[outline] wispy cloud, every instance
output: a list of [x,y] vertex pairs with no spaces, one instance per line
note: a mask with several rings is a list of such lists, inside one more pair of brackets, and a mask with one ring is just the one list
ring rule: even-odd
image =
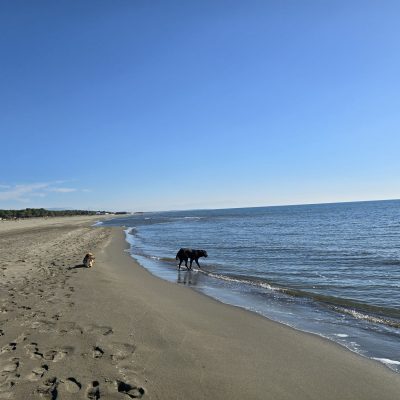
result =
[[60,193],[66,193],[75,192],[78,190],[75,188],[52,188],[48,189],[48,191]]
[[0,200],[9,200],[26,201],[28,196],[42,191],[49,187],[50,183],[33,183],[35,184],[17,185],[6,188],[0,188]]
[[0,201],[8,201],[29,202],[31,198],[38,197],[46,197],[51,193],[55,193],[64,194],[71,193],[79,191],[78,189],[69,187],[59,187],[64,181],[55,181],[51,182],[46,182],[27,184],[5,185],[0,185]]

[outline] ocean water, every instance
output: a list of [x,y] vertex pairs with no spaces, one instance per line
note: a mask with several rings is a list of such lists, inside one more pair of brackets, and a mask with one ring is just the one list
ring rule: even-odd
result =
[[[148,213],[123,217],[104,222],[104,225],[125,226],[127,240],[131,246],[131,254],[143,266],[159,277],[180,284],[186,285],[226,303],[245,308],[298,329],[326,337],[364,356],[378,360],[396,372],[400,372],[400,201],[382,201],[312,205]],[[200,259],[200,269],[194,264],[193,271],[177,270],[176,253],[180,246],[207,250],[209,257]]]

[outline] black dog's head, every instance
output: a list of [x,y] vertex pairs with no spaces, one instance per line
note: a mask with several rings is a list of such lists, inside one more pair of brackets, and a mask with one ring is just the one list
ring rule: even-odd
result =
[[205,250],[201,250],[201,252],[202,256],[207,257],[208,257],[208,255],[206,251]]

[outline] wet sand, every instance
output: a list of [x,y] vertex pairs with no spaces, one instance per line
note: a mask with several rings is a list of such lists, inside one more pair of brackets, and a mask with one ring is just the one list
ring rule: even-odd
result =
[[[0,398],[23,399],[125,399],[136,398],[159,399],[352,399],[397,399],[400,392],[400,376],[378,363],[363,358],[327,340],[297,331],[244,310],[223,304],[183,286],[163,281],[153,276],[132,260],[128,253],[123,231],[116,228],[91,228],[95,218],[76,217],[41,221],[27,221],[0,224]],[[87,269],[80,266],[85,252],[93,252],[97,258],[94,268]]]

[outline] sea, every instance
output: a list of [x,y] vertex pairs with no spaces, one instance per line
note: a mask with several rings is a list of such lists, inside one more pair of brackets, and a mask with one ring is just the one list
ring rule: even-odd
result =
[[[379,361],[400,374],[400,200],[382,201],[227,209],[160,212],[126,215],[102,222],[102,226],[124,226],[132,257],[157,277],[191,288],[225,303],[246,309],[299,330],[323,336],[361,355]],[[193,262],[193,270],[177,269],[176,252],[182,247],[207,250],[208,258],[199,259],[200,268]]]

